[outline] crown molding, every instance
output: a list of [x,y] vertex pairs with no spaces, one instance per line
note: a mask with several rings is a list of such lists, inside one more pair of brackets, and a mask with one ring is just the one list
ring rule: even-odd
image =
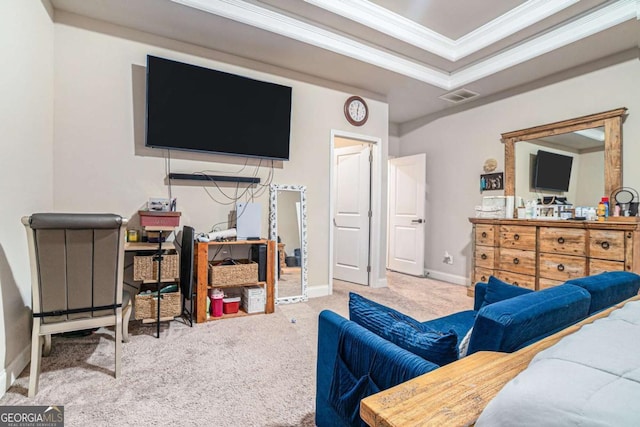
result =
[[548,17],[578,2],[578,0],[529,0],[497,18],[456,40],[451,39],[445,36],[367,0],[305,0],[306,2],[361,24],[454,62],[476,52]]
[[632,19],[637,19],[640,12],[640,0],[622,0],[595,11],[579,19],[503,52],[462,70],[452,74],[450,82],[451,88],[460,87],[547,53]]
[[[640,19],[640,0],[620,0],[556,29],[450,74],[402,57],[265,8],[240,0],[170,0],[176,3],[201,10],[296,40],[401,74],[446,90],[450,90],[468,84],[589,36],[631,19]],[[527,4],[537,4],[545,0],[530,0]],[[372,3],[362,0],[351,0],[352,3]],[[561,3],[574,0],[553,0]],[[327,1],[325,0],[307,0],[311,1]],[[342,4],[346,2],[334,2]]]
[[557,13],[579,2],[579,0],[530,0],[500,16],[486,24],[456,40],[456,60],[467,56],[508,37]]
[[455,60],[455,54],[456,42],[445,36],[367,0],[349,0],[345,1],[325,0],[304,0],[304,1],[353,21],[430,52],[449,60]]
[[171,1],[249,25],[347,56],[424,82],[439,87],[447,87],[449,83],[449,74],[406,59],[343,36],[261,7],[246,2],[242,0],[171,0]]

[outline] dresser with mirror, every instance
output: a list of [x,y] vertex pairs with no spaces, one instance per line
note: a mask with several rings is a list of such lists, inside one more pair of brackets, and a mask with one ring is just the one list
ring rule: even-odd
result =
[[[473,251],[469,293],[473,294],[473,285],[479,281],[486,281],[490,275],[517,286],[538,290],[561,284],[570,279],[597,274],[606,271],[629,271],[640,273],[640,219],[636,216],[608,216],[605,221],[542,218],[534,219],[518,219],[515,211],[512,219],[471,218]],[[622,187],[622,130],[627,108],[618,109],[502,134],[505,156],[505,196],[528,200],[560,197],[570,201],[575,206],[596,206],[603,196],[611,197]],[[534,157],[539,149],[573,157],[573,165],[567,191],[542,191],[532,188]]]

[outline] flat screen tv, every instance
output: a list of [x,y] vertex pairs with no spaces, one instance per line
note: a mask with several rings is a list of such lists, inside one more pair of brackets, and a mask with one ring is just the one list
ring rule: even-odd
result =
[[146,114],[146,146],[167,149],[185,150],[281,160],[289,160],[292,87],[256,80],[236,75],[148,55],[147,60]]
[[533,178],[532,187],[536,189],[555,191],[568,191],[572,165],[573,157],[545,151],[539,150],[536,157]]

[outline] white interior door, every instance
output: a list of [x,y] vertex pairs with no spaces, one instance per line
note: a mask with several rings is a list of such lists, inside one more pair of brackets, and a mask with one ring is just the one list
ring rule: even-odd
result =
[[335,198],[333,224],[334,223],[333,274],[335,279],[342,280],[364,285],[369,285],[370,190],[371,184],[371,147],[367,144],[334,149],[334,190]]
[[419,276],[424,276],[425,211],[426,154],[421,154],[398,158],[389,160],[389,224],[388,269],[404,273]]

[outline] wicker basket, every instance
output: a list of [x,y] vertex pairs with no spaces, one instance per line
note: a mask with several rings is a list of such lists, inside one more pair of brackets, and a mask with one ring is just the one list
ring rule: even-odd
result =
[[[153,293],[149,294],[137,294],[135,297],[135,320],[153,319],[157,319],[157,293]],[[181,315],[181,296],[180,292],[168,292],[166,293],[161,293],[160,314],[160,318],[175,317]]]
[[[153,256],[134,256],[134,268],[133,279],[136,281],[157,281],[157,274],[158,268],[157,261],[153,261]],[[176,280],[179,276],[179,261],[177,253],[170,255],[163,255],[161,277],[161,281],[171,281]]]
[[252,261],[245,259],[241,259],[239,260],[234,260],[239,264],[233,265],[218,265],[223,261],[212,261],[209,265],[209,285],[233,285],[254,284],[258,282],[258,264]]

